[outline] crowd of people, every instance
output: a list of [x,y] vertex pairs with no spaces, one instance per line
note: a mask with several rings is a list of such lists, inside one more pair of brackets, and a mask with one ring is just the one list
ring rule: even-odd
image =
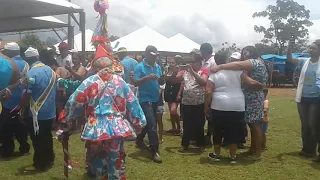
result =
[[[265,85],[268,79],[268,69],[255,47],[248,46],[228,57],[220,51],[214,55],[212,46],[208,43],[202,44],[199,50],[195,49],[189,54],[191,58],[185,68],[181,68],[185,61],[184,57],[178,55],[168,60],[165,66],[161,60],[157,48],[151,45],[146,48],[142,61],[138,63],[135,59],[129,57],[126,48],[122,47],[114,53],[123,68],[123,72],[119,72],[114,60],[101,52],[85,60],[77,51],[69,50],[67,43],[59,44],[59,56],[52,50],[41,52],[31,47],[21,53],[19,45],[15,43],[8,43],[0,53],[0,84],[2,108],[0,123],[0,141],[2,145],[1,154],[2,158],[10,158],[15,151],[14,138],[18,141],[21,155],[29,155],[28,135],[30,136],[34,150],[33,165],[24,170],[35,171],[47,169],[53,165],[55,157],[53,145],[52,130],[64,127],[74,130],[81,129],[81,139],[85,141],[86,155],[86,165],[88,174],[97,178],[125,179],[125,160],[124,141],[135,139],[137,148],[150,150],[152,160],[157,163],[162,163],[159,147],[164,140],[163,117],[165,103],[168,105],[171,128],[165,132],[182,137],[179,152],[183,153],[188,151],[190,147],[198,148],[200,152],[204,152],[208,144],[213,144],[213,152],[208,154],[208,158],[216,162],[220,161],[221,146],[229,145],[229,163],[236,163],[237,149],[244,146],[250,127],[250,149],[243,153],[246,160],[257,161],[261,160],[263,151],[267,150],[266,137],[269,119],[268,115],[269,103],[267,99],[268,90]],[[301,122],[303,148],[300,155],[307,157],[316,157],[316,146],[320,142],[319,129],[319,74],[320,39],[311,45],[310,58],[302,62],[291,58],[292,43],[288,49],[288,61],[303,64],[296,99]],[[144,139],[147,134],[149,147],[145,143]],[[319,155],[315,160],[320,163]],[[28,83],[22,83],[24,78]],[[205,132],[206,120],[208,125]]]

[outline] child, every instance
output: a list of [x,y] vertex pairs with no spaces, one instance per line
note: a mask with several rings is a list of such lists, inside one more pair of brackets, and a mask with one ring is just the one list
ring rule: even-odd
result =
[[159,98],[158,106],[156,114],[156,118],[158,125],[159,129],[158,131],[159,143],[162,143],[163,141],[163,123],[162,119],[164,112],[164,107],[163,94],[165,87],[165,85],[161,86],[160,85]]
[[263,137],[262,141],[262,145],[261,147],[263,151],[267,150],[266,143],[266,134],[268,127],[269,118],[268,118],[269,102],[267,99],[268,89],[265,89],[263,90],[265,98],[264,105],[264,118],[262,122],[261,123],[262,133]]

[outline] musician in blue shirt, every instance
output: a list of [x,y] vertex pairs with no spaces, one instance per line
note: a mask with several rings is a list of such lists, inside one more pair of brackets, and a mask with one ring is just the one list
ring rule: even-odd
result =
[[[1,153],[2,157],[8,157],[12,156],[15,148],[14,141],[14,136],[15,136],[20,145],[19,150],[21,155],[25,155],[29,154],[30,147],[27,141],[27,129],[24,123],[19,122],[19,110],[17,107],[20,103],[23,90],[23,85],[19,85],[12,90],[11,91],[11,97],[2,103],[3,107],[1,114],[1,130],[0,130],[2,141],[2,151]],[[26,74],[29,69],[29,65],[21,58],[20,53],[20,46],[16,43],[10,43],[6,44],[2,53],[10,58],[12,58],[15,63],[18,67],[22,75]]]
[[30,115],[27,121],[28,126],[30,131],[30,137],[32,141],[34,150],[33,166],[25,169],[27,171],[31,171],[44,170],[51,167],[54,161],[55,156],[53,150],[53,145],[52,132],[51,134],[53,120],[56,118],[56,75],[54,71],[48,66],[39,61],[39,54],[37,50],[31,47],[25,52],[26,60],[30,64],[30,69],[27,74],[28,80],[28,86],[23,96],[23,100],[24,106],[30,104]]

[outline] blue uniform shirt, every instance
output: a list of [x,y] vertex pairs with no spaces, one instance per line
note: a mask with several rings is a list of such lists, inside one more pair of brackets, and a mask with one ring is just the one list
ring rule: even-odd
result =
[[[27,93],[30,94],[34,101],[37,101],[49,84],[50,80],[52,76],[52,71],[50,67],[45,65],[46,66],[36,67],[32,68],[34,66],[42,62],[38,61],[33,64],[32,65],[30,70],[27,74],[28,78],[30,78],[34,79],[34,83],[30,84],[29,82]],[[48,120],[52,119],[56,117],[56,81],[55,84],[49,94],[45,102],[41,108],[38,113],[38,120]],[[31,112],[30,115],[32,116]]]
[[128,82],[129,84],[130,78],[130,73],[132,70],[133,72],[138,63],[136,60],[131,58],[127,56],[127,57],[124,58],[120,63],[124,68],[124,73],[123,78],[127,84]]
[[1,57],[0,58],[0,90],[2,90],[6,88],[9,84],[12,74],[12,66],[10,62],[10,61],[7,60]]
[[[158,80],[148,80],[139,86],[139,89],[138,98],[141,104],[142,103],[147,102],[151,102],[153,103],[158,102],[159,98],[159,84]],[[156,75],[160,78],[162,76],[162,72],[160,66],[157,64],[154,65],[156,66],[151,66],[146,63],[144,59],[142,62],[137,65],[134,71],[134,80],[137,80],[142,78],[151,74],[155,74]]]
[[[21,86],[17,87],[13,90],[12,91],[12,96],[7,100],[3,102],[3,107],[10,110],[14,109],[21,101],[21,97],[23,92],[24,87],[23,85],[19,85]],[[27,63],[20,57],[22,56],[14,56],[16,57],[12,57],[13,61],[15,62],[18,67],[21,73],[24,69],[25,68]]]

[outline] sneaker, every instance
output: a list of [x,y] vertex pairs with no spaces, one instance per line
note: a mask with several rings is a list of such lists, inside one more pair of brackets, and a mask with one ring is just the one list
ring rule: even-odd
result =
[[182,153],[183,153],[188,150],[188,147],[183,147],[183,146],[177,150]]
[[20,156],[27,156],[31,153],[28,152],[20,152]]
[[307,153],[303,151],[301,151],[300,153],[299,151],[299,156],[305,157],[308,158],[312,158],[316,156],[316,153]]
[[236,164],[236,156],[231,157],[233,156],[229,156],[229,160],[231,164]]
[[161,157],[160,157],[159,153],[154,153],[152,156],[153,161],[157,163],[162,163]]
[[318,155],[315,159],[311,160],[316,163],[320,163],[320,155]]
[[144,142],[142,139],[142,141],[140,140],[136,140],[136,147],[142,150],[148,149],[148,148]]
[[215,153],[209,153],[208,156],[208,158],[215,162],[220,162],[221,158],[220,155],[216,155]]
[[37,169],[33,166],[31,166],[26,168],[25,167],[24,172],[28,172],[37,171]]

